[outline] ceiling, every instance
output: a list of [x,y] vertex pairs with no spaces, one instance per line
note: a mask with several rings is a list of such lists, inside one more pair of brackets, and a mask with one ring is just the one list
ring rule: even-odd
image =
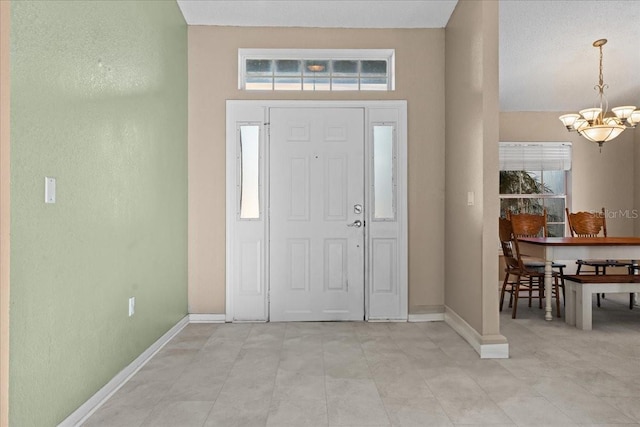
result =
[[[598,81],[599,49],[592,47],[592,41],[606,37],[609,41],[604,47],[603,72],[605,81],[610,87],[605,91],[611,107],[630,104],[640,106],[640,0],[602,1],[584,0],[500,0],[500,111],[572,111],[593,106],[596,100],[596,91],[592,88]],[[363,1],[341,0],[177,0],[188,25],[279,26],[348,28],[444,28],[458,0],[373,0]],[[335,12],[339,3],[340,13]]]

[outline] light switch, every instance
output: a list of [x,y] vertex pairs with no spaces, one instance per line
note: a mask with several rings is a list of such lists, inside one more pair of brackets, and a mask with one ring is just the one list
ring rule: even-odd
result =
[[475,202],[474,192],[468,192],[467,195],[467,205],[469,206],[473,206]]
[[56,179],[52,177],[45,177],[45,203],[52,204],[56,202]]

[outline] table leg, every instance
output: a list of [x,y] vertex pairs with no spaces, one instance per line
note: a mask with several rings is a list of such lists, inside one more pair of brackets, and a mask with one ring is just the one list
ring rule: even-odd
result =
[[545,320],[550,321],[553,319],[552,312],[552,261],[549,259],[545,259],[545,276],[544,280],[545,292]]
[[577,289],[576,296],[576,328],[584,330],[592,330],[592,294],[593,292],[588,284],[583,284]]
[[574,326],[576,323],[576,288],[572,282],[567,280],[565,283],[566,288],[565,291],[565,322],[569,325]]
[[[632,299],[630,308],[634,308],[632,307],[635,306],[639,305],[638,302],[638,292],[631,294],[632,295]],[[640,274],[640,270],[638,267],[638,260],[631,260],[631,263],[633,267],[633,274]]]

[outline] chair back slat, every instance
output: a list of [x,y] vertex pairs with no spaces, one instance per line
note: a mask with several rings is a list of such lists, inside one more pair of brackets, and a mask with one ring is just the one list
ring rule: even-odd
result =
[[602,236],[607,237],[605,209],[602,208],[601,212],[586,212],[586,211],[571,213],[570,213],[567,207],[566,211],[568,223],[572,237],[598,237]]
[[507,217],[511,222],[514,233],[516,237],[547,237],[547,214],[546,209],[544,209],[542,215],[526,213],[513,213],[509,211],[507,213]]

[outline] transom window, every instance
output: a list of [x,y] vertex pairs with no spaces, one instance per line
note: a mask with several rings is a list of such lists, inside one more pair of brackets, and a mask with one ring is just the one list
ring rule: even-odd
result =
[[239,88],[243,90],[264,91],[389,91],[394,90],[394,50],[362,49],[358,50],[344,49],[333,50],[315,49],[239,49]]

